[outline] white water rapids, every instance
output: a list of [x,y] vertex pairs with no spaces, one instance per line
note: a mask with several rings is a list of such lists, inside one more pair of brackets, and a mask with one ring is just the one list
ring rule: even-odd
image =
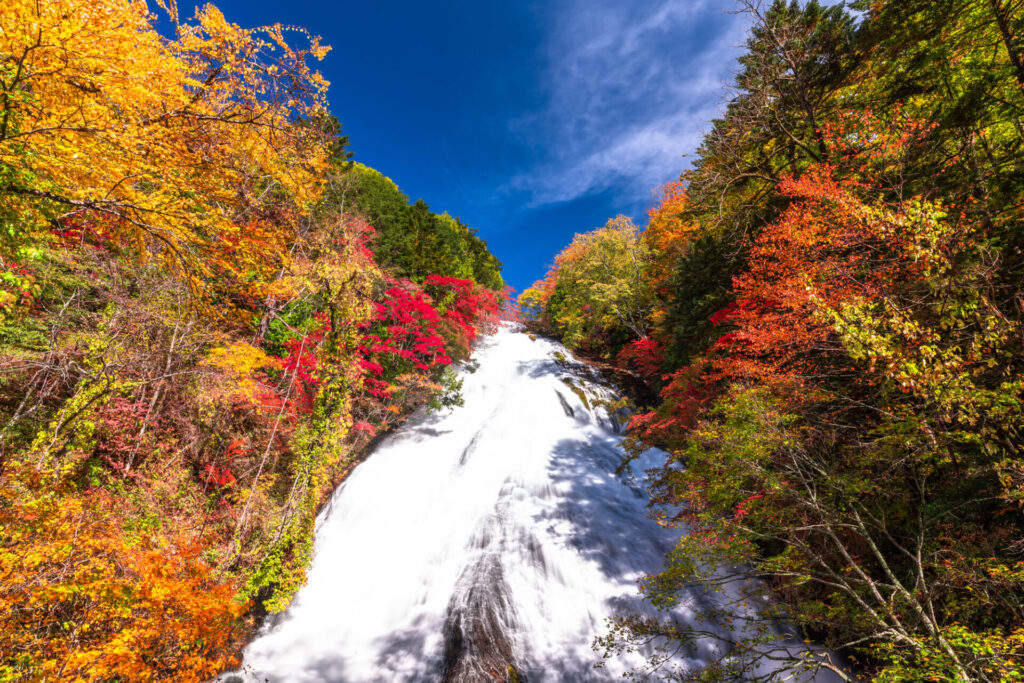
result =
[[[565,381],[583,386],[585,370],[556,356],[569,353],[558,344],[504,328],[481,344],[476,372],[463,372],[465,407],[413,421],[383,441],[338,489],[318,520],[314,560],[306,583],[286,612],[270,622],[245,651],[242,680],[280,682],[504,681],[512,663],[529,683],[620,679],[622,672],[644,660],[625,657],[595,671],[600,655],[591,648],[594,637],[607,631],[606,619],[625,610],[651,611],[639,598],[636,582],[644,573],[658,570],[679,532],[661,528],[646,516],[647,497],[639,482],[613,474],[622,459],[616,425],[605,409],[578,395]],[[685,663],[695,668],[722,655],[710,641],[691,652]],[[659,464],[665,455],[652,450],[633,466],[636,471]],[[676,613],[684,621],[695,605],[683,601]],[[603,390],[588,382],[586,391],[592,399]]]

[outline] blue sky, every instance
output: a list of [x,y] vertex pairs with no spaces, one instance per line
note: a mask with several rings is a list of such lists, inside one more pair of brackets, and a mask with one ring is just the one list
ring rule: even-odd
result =
[[390,176],[413,199],[422,197],[436,212],[447,211],[476,228],[505,266],[505,279],[520,291],[543,274],[556,252],[577,233],[594,228],[620,212],[642,220],[656,186],[677,177],[724,101],[746,25],[731,0],[443,0],[431,3],[409,0],[329,1],[319,0],[221,0],[214,2],[230,20],[248,27],[278,22],[306,27],[334,48],[318,67],[331,83],[329,97],[333,113],[342,121],[356,159]]

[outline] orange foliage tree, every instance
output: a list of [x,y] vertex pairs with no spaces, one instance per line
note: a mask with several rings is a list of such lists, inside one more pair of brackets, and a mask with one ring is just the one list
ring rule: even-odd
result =
[[4,577],[0,590],[0,645],[0,680],[105,680],[205,680],[231,665],[242,634],[237,619],[246,606],[234,600],[234,585],[219,580],[200,555],[201,547],[191,540],[153,535],[123,528],[116,498],[102,489],[79,493],[65,486],[39,489],[47,482],[29,473],[19,483],[2,486],[0,496],[11,503],[0,507],[0,576]]
[[643,238],[651,251],[652,257],[646,273],[655,291],[664,294],[664,289],[671,278],[675,263],[684,252],[696,226],[682,216],[687,206],[685,185],[680,181],[674,181],[661,186],[658,190],[657,203],[648,210],[648,223],[643,233]]

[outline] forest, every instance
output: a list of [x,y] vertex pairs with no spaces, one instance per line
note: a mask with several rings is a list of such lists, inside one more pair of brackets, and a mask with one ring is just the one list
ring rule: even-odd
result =
[[467,358],[475,337],[495,325],[506,297],[499,263],[470,226],[408,198],[383,174],[351,160],[339,125],[326,108],[326,83],[314,66],[330,49],[306,31],[285,25],[243,30],[210,4],[184,20],[173,2],[161,4],[163,33],[145,2],[110,0],[11,0],[0,3],[0,551],[0,681],[202,681],[236,665],[241,646],[264,615],[282,610],[303,580],[311,556],[314,519],[324,499],[376,440],[422,406],[438,408],[461,401],[453,365]]
[[[205,681],[239,665],[242,648],[265,618],[287,608],[310,569],[316,517],[331,493],[378,442],[416,413],[461,405],[459,368],[479,340],[511,316],[626,380],[636,394],[625,442],[633,457],[660,447],[669,459],[646,474],[653,518],[679,536],[662,569],[643,576],[639,589],[664,618],[623,613],[593,643],[604,658],[647,652],[633,679],[688,681],[782,680],[824,674],[883,683],[1024,681],[1024,0],[737,0],[751,27],[728,98],[680,179],[660,187],[644,222],[621,214],[576,237],[555,257],[546,275],[512,302],[499,262],[472,226],[403,193],[392,179],[353,158],[317,67],[331,49],[317,36],[288,24],[243,29],[210,4],[183,18],[172,0],[4,0],[0,5],[0,681]],[[694,585],[714,594],[752,576],[769,596],[742,625],[716,602],[686,627],[671,615]],[[725,641],[731,655],[696,671],[677,664],[709,637]],[[775,635],[780,623],[795,626],[807,648],[782,646]]]
[[[597,644],[609,658],[651,642],[662,644],[636,679],[737,680],[770,660],[796,674],[831,669],[875,681],[1024,681],[1024,428],[1021,404],[1024,394],[1024,4],[1014,0],[866,0],[841,6],[777,0],[740,3],[753,24],[727,106],[709,127],[691,169],[661,189],[643,227],[624,215],[577,237],[556,256],[548,275],[519,296],[529,324],[581,353],[632,373],[658,392],[631,420],[629,438],[636,453],[657,445],[671,454],[664,466],[648,472],[655,516],[681,535],[663,570],[642,580],[644,594],[668,614],[683,587],[697,583],[712,591],[751,571],[770,589],[773,602],[761,611],[765,631],[743,631],[734,644],[742,656],[700,673],[674,669],[670,658],[710,632],[662,619],[623,616]],[[805,638],[842,655],[846,665],[766,646],[769,623],[795,622]],[[723,614],[707,613],[706,624],[722,624]]]

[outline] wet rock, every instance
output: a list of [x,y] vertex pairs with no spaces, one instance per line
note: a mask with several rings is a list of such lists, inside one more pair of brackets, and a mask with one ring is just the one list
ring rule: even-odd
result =
[[459,463],[460,466],[464,466],[467,462],[469,458],[476,449],[478,443],[481,436],[480,431],[474,435],[470,442],[463,451],[460,456]]
[[442,683],[492,683],[499,681],[526,683],[526,679],[520,672],[520,667],[516,664],[509,634],[512,630],[513,610],[499,557],[491,555],[481,560],[465,578],[467,588],[453,596],[444,625],[444,658]]
[[575,417],[575,412],[573,408],[569,404],[563,395],[559,391],[555,390],[557,396],[567,417]]

